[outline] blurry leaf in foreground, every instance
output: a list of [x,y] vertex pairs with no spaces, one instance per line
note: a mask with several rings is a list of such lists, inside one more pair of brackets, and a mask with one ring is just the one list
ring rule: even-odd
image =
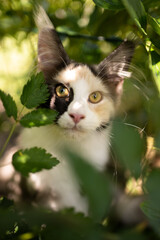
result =
[[[147,240],[145,235],[143,235],[143,234],[140,230],[136,231],[138,230],[135,228],[129,229],[122,230],[120,231],[119,238],[117,239],[122,240]],[[137,227],[138,229],[138,226]]]
[[30,128],[33,127],[37,126],[37,127],[49,124],[53,124],[54,120],[56,119],[57,113],[56,111],[49,109],[40,109],[40,108],[36,110],[31,111],[33,112],[28,113],[21,118],[20,122],[22,126]]
[[13,200],[8,199],[5,197],[1,197],[0,200],[0,208],[6,209],[7,208],[12,207],[14,203]]
[[124,7],[122,3],[120,2],[122,1],[116,0],[93,0],[96,5],[98,5],[98,6],[106,9],[115,10],[123,9]]
[[103,238],[101,238],[102,230],[99,224],[95,224],[93,220],[87,217],[86,216],[85,218],[83,214],[76,213],[70,210],[65,209],[67,210],[60,212],[53,212],[35,208],[33,209],[28,209],[25,213],[23,217],[26,221],[30,227],[30,228],[34,230],[36,226],[39,230],[41,228],[42,224],[46,226],[42,232],[41,233],[42,239],[49,240],[55,239],[56,240],[99,240]]
[[131,17],[135,22],[136,24],[145,35],[146,33],[146,31],[147,21],[145,9],[141,0],[122,0],[123,3]]
[[160,49],[160,25],[156,19],[157,18],[154,18],[148,14],[148,21],[149,25],[148,23],[147,33],[152,43],[159,49]]
[[159,189],[160,177],[160,169],[154,169],[149,175],[144,185],[144,189],[146,193],[146,199],[144,203],[143,203],[141,207],[144,213],[148,218],[151,224],[156,231],[159,235],[160,237],[160,193]]
[[105,215],[109,209],[111,198],[111,183],[107,177],[97,170],[87,162],[79,156],[72,152],[68,150],[66,150],[66,154],[71,165],[87,197],[89,202],[90,211],[90,215],[97,221],[100,221]]
[[2,101],[4,107],[6,111],[7,116],[9,117],[13,116],[13,117],[16,121],[17,117],[17,107],[15,102],[10,94],[8,94],[8,95],[1,90],[0,91],[0,98]]
[[[16,226],[17,222],[17,215],[14,208],[14,203],[13,201],[8,199],[4,197],[1,197],[0,200],[0,239],[12,239],[12,236],[11,236],[15,231]],[[5,238],[6,234],[8,236]]]
[[[0,217],[1,215],[0,220],[0,239],[14,239],[10,236],[9,232],[10,233],[14,233],[16,224],[17,222],[17,214],[11,209],[5,210],[7,209],[0,208]],[[4,237],[7,235],[9,235],[6,238]],[[7,232],[8,234],[6,234]]]
[[114,121],[113,125],[113,129],[112,131],[113,133],[112,144],[114,152],[117,157],[117,158],[125,168],[130,170],[131,174],[136,178],[140,177],[141,171],[141,160],[144,154],[145,145],[144,140],[140,135],[137,130],[134,127],[128,126],[122,122]]
[[148,14],[148,21],[149,23],[152,27],[155,32],[159,35],[160,35],[160,25],[157,20]]
[[155,137],[154,140],[155,141],[154,144],[155,147],[159,149],[157,150],[160,150],[160,132],[158,132]]
[[27,176],[28,176],[29,173],[33,173],[41,171],[43,169],[50,169],[54,166],[55,166],[60,162],[55,158],[53,158],[51,154],[47,153],[45,149],[35,147],[28,149],[24,150],[20,150],[16,152],[13,156],[13,160],[12,161],[13,165],[17,171],[19,171],[22,175]]
[[154,75],[154,77],[155,83],[159,91],[159,95],[160,93],[160,55],[154,51],[153,50],[150,54],[150,66]]
[[38,73],[37,75],[31,77],[31,78],[26,84],[23,89],[23,91],[21,97],[21,103],[26,107],[29,109],[34,108],[39,106],[40,104],[45,103],[49,96],[49,94],[47,86],[44,81],[44,77],[42,73]]

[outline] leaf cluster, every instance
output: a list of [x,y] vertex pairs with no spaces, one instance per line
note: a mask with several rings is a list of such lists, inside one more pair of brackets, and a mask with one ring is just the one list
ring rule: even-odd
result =
[[[142,117],[139,116],[142,122],[146,119],[146,134],[152,134],[155,142],[154,146],[157,148],[159,157],[160,126],[159,115],[160,103],[159,99],[160,89],[160,16],[160,5],[159,1],[139,0],[112,0],[93,0],[97,5],[114,13],[115,10],[122,13],[126,12],[135,27],[130,29],[135,33],[136,37],[140,38],[147,54],[145,59],[148,59],[148,67],[146,64],[146,68],[151,69],[151,73],[154,86],[153,88],[151,86],[151,82],[147,79],[144,85],[145,89],[137,85],[142,94],[147,92],[147,103],[144,99],[140,109],[136,108],[135,115],[138,110]],[[158,186],[160,179],[160,174],[159,169],[148,170],[149,168],[145,163],[142,169],[142,160],[144,155],[146,142],[144,141],[148,139],[147,135],[140,136],[137,130],[133,129],[137,124],[131,119],[134,115],[131,115],[125,119],[130,121],[130,125],[123,125],[118,122],[114,122],[113,127],[113,138],[112,145],[114,149],[116,157],[118,158],[120,163],[125,169],[129,169],[135,178],[141,177],[143,181],[142,187],[147,199],[142,204],[142,210],[148,218],[151,225],[156,232],[160,235],[160,214]],[[153,89],[154,88],[153,92],[149,94],[147,88]],[[144,115],[148,116],[145,119]],[[146,69],[143,70],[147,73]],[[131,110],[134,111],[135,107]],[[138,131],[141,131],[140,127]]]
[[[7,94],[0,90],[0,98],[6,111],[8,117],[13,117],[15,121],[10,134],[0,153],[0,157],[2,155],[12,135],[16,125],[18,123],[25,127],[31,128],[32,127],[38,127],[50,124],[53,124],[55,119],[56,119],[57,115],[56,111],[48,109],[39,108],[31,111],[23,116],[21,116],[22,110],[19,115],[18,113],[16,104],[11,95]],[[49,169],[58,164],[58,161],[43,149],[34,147],[36,148],[21,150],[15,153],[13,157],[13,164],[16,170],[20,172],[27,177],[30,172],[37,172],[43,169]],[[46,102],[49,96],[47,85],[45,84],[43,74],[39,72],[39,74],[32,76],[31,78],[24,87],[20,98],[23,105],[24,106],[29,109],[33,109]]]

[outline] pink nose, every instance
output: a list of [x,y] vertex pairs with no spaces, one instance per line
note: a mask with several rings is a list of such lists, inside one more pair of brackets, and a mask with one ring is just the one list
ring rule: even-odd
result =
[[74,113],[70,113],[72,114],[69,114],[71,118],[72,118],[75,124],[79,123],[80,121],[81,120],[85,118],[85,116],[81,114]]

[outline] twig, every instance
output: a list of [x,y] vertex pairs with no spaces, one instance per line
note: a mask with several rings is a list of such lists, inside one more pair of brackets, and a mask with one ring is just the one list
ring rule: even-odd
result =
[[111,37],[107,38],[102,36],[92,36],[83,34],[73,33],[68,33],[57,31],[58,35],[61,37],[77,38],[86,39],[96,41],[105,41],[115,43],[123,42],[123,39],[116,37]]
[[8,137],[6,141],[5,140],[5,144],[3,146],[2,150],[0,152],[0,159],[3,154],[5,150],[7,145],[8,145],[8,143],[10,140],[16,127],[17,123],[18,122],[15,122],[12,127]]

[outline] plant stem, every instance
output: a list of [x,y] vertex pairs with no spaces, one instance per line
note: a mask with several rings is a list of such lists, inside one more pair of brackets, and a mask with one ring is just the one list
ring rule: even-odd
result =
[[22,108],[19,113],[18,115],[17,122],[19,122],[19,119],[24,109],[24,106],[22,106]]
[[8,143],[10,140],[12,136],[17,124],[19,121],[20,116],[22,113],[24,109],[24,106],[22,106],[22,108],[18,115],[17,121],[14,123],[12,127],[8,137],[3,146],[1,151],[0,152],[0,159],[3,154],[8,144]]
[[123,42],[123,39],[116,37],[111,37],[107,38],[102,36],[93,36],[82,34],[75,33],[71,34],[69,33],[57,31],[59,36],[62,37],[77,38],[86,39],[94,41],[105,41],[113,43],[116,43]]
[[3,154],[8,144],[8,143],[10,140],[16,127],[17,123],[18,122],[15,122],[12,127],[8,137],[7,140],[6,140],[4,145],[3,146],[2,150],[0,152],[0,159]]

